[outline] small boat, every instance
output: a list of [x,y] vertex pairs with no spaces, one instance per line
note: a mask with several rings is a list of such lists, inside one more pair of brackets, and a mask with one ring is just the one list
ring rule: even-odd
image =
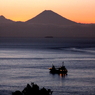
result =
[[[62,63],[62,66],[58,68],[55,68],[55,66],[53,64],[51,68],[49,68],[50,72],[50,73],[55,74],[67,74],[68,71],[64,65]],[[64,63],[64,62],[63,61],[63,63]]]

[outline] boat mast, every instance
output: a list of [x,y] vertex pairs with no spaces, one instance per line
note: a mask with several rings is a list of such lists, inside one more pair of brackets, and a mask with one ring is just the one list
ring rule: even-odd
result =
[[62,66],[64,66],[64,60],[62,63]]

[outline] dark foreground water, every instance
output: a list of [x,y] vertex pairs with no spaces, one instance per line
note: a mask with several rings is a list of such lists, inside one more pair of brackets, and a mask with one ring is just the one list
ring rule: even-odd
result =
[[[7,38],[8,39],[3,38],[1,39],[0,40],[0,95],[11,95],[12,92],[18,90],[22,91],[27,84],[27,83],[31,84],[31,82],[33,82],[37,84],[42,88],[43,87],[53,90],[53,95],[95,95],[95,39],[64,39],[46,38],[40,39],[42,38],[36,39],[23,39],[17,38],[19,39]],[[67,66],[68,71],[68,75],[66,76],[59,75],[55,74],[55,75],[50,74],[48,68],[52,66],[53,63],[56,67],[61,66],[63,61],[64,61],[66,68]]]

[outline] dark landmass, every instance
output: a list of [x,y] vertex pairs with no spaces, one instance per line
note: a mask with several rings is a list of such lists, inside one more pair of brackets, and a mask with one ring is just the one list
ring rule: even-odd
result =
[[9,19],[6,19],[2,14],[0,17],[0,24],[1,24],[5,23],[3,24],[7,23],[11,23],[15,22]]
[[46,10],[44,11],[43,12],[39,14],[35,17],[25,22],[19,22],[21,21],[16,22],[5,18],[4,16],[0,16],[0,37],[28,37],[26,38],[31,37],[43,37],[41,38],[48,37],[54,37],[52,38],[58,37],[62,37],[69,38],[67,37],[74,38],[95,38],[95,24],[83,24],[77,23],[68,19],[67,19],[52,11],[48,10],[46,12]]
[[53,36],[47,36],[44,38],[53,38]]
[[40,89],[38,85],[33,83],[30,84],[32,85],[28,84],[27,85],[23,90],[24,91],[20,91],[18,90],[12,93],[12,95],[52,95],[53,90],[52,92],[51,89],[47,89],[43,87],[43,88]]

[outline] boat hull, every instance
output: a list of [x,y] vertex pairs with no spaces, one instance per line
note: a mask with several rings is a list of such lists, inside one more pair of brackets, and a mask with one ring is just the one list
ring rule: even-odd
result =
[[61,71],[59,70],[54,70],[50,69],[50,73],[57,74],[67,74],[68,71],[66,70]]

